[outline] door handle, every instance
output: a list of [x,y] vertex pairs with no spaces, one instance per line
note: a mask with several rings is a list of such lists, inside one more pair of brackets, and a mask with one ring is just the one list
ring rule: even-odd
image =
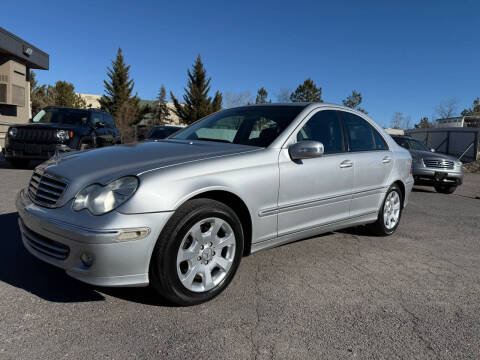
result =
[[340,168],[348,168],[353,166],[353,161],[349,160],[345,160],[340,163]]
[[383,164],[386,164],[391,162],[391,158],[388,156],[387,156],[383,158],[382,161]]

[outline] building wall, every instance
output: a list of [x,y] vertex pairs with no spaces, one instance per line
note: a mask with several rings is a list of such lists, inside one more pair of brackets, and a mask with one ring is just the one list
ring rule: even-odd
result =
[[[91,94],[86,94],[78,93],[78,95],[82,97],[85,101],[87,105],[87,107],[96,108],[100,108],[100,104],[99,100],[101,97],[101,95]],[[167,103],[167,105],[170,111],[170,117],[171,121],[170,124],[173,125],[178,125],[180,124],[180,120],[173,110],[174,110],[174,104],[172,103]],[[154,106],[155,102],[153,101],[144,101],[147,102],[150,106]]]
[[14,74],[15,78],[10,80],[14,84],[24,89],[25,94],[24,97],[23,105],[0,104],[0,151],[4,146],[6,133],[10,124],[27,124],[31,116],[30,95],[30,84],[27,80],[27,69],[25,65],[3,57],[2,66],[11,68],[7,71]]

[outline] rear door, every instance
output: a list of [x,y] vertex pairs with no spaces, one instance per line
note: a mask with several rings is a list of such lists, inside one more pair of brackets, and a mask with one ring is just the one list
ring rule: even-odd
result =
[[354,174],[354,180],[350,212],[350,216],[354,217],[377,212],[386,190],[388,178],[393,168],[393,156],[381,134],[366,120],[355,114],[345,111],[341,111],[343,121],[348,142],[349,159],[353,160]]
[[354,170],[352,164],[349,160],[340,117],[336,110],[320,110],[310,116],[298,131],[294,132],[294,141],[311,140],[323,142],[325,151],[322,157],[293,161],[290,157],[287,148],[282,149],[279,156],[280,182],[278,206],[278,235],[280,236],[340,221],[348,218],[354,177]]

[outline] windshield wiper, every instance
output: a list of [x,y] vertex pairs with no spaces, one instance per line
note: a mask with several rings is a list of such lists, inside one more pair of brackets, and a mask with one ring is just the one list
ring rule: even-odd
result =
[[226,143],[230,143],[231,145],[231,142],[227,140],[220,139],[204,138],[197,138],[196,140],[206,141],[221,142]]

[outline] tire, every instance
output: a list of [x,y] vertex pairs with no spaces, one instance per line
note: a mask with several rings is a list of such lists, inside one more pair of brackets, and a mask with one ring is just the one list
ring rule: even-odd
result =
[[[403,206],[403,200],[402,193],[399,187],[395,184],[390,186],[387,192],[384,200],[380,209],[377,221],[369,226],[371,231],[375,234],[379,236],[388,236],[393,234],[396,230],[400,222]],[[397,220],[392,224],[394,218]],[[387,218],[389,219],[387,222]]]
[[458,186],[449,186],[441,185],[437,185],[433,187],[435,188],[435,190],[439,193],[446,194],[450,194],[454,193],[457,187]]
[[150,284],[160,296],[175,304],[182,306],[189,306],[199,304],[209,300],[220,294],[229,284],[238,268],[243,252],[243,246],[244,238],[241,223],[234,211],[221,202],[209,199],[194,199],[181,206],[166,224],[155,246],[150,263]]
[[28,167],[30,160],[26,159],[9,159],[8,161],[11,165],[13,167],[19,169],[23,169]]

